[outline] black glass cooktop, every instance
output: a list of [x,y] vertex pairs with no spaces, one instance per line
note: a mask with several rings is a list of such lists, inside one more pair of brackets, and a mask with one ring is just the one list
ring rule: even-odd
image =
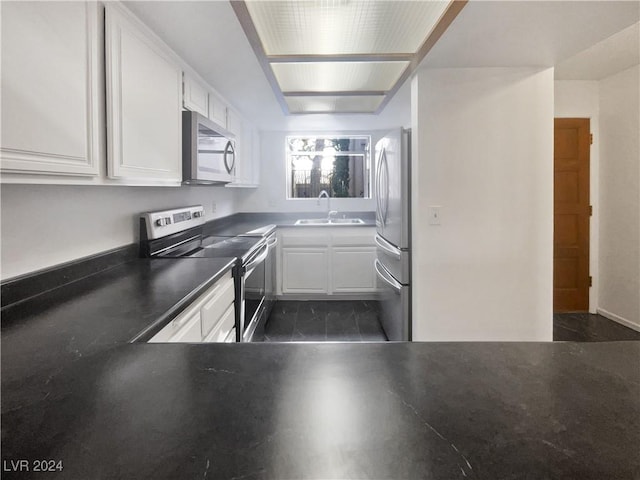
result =
[[261,236],[255,237],[247,236],[237,237],[215,236],[207,236],[196,240],[171,248],[157,254],[158,257],[171,258],[179,257],[192,258],[211,258],[238,257],[244,262],[265,242]]

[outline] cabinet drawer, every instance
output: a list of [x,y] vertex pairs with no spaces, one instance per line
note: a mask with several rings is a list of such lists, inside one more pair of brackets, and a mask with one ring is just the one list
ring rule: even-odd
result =
[[360,227],[357,231],[352,230],[348,232],[337,232],[332,234],[332,244],[334,247],[347,246],[375,246],[375,229],[364,228]]
[[201,311],[202,319],[202,337],[207,336],[211,330],[220,320],[226,313],[230,306],[233,307],[235,295],[233,278],[229,275],[218,281],[213,290],[204,301]]
[[282,247],[327,247],[330,242],[330,236],[325,233],[320,233],[317,228],[306,232],[294,233],[283,233],[282,238]]
[[152,338],[148,341],[151,343],[178,342],[180,341],[189,342],[200,342],[202,338],[200,325],[201,321],[200,312],[198,309],[190,309],[174,319]]
[[235,309],[233,303],[224,313],[218,323],[212,328],[210,333],[203,341],[207,343],[218,342],[225,342],[231,331],[233,331],[235,336]]

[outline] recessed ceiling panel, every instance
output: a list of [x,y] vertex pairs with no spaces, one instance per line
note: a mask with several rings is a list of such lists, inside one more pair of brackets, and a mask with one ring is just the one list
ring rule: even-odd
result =
[[285,97],[290,113],[371,113],[375,112],[385,97],[381,95],[379,96],[289,96]]
[[298,91],[324,92],[367,91],[387,91],[391,89],[410,62],[310,62],[308,63],[272,63],[271,65],[279,85],[283,92]]
[[342,0],[313,0],[309,1],[247,1],[246,5],[261,40],[266,55],[324,55],[413,53],[418,50],[449,5],[449,1],[364,1]]

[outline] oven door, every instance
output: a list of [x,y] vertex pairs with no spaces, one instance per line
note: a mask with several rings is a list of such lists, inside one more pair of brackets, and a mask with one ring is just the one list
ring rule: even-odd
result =
[[252,341],[254,334],[262,316],[265,308],[266,265],[265,261],[269,253],[269,249],[266,241],[263,246],[247,261],[243,268],[245,273],[242,278],[241,301],[242,309],[241,313],[242,335],[242,341],[247,342]]

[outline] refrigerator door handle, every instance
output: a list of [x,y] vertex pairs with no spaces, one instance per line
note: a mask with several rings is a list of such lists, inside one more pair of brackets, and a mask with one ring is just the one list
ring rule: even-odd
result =
[[376,207],[376,215],[377,219],[382,227],[382,221],[381,186],[381,177],[382,157],[384,150],[382,150],[378,157],[375,180],[375,185]]
[[[384,148],[381,157],[381,166],[380,171],[381,177],[381,190],[384,189],[384,195],[381,199],[381,206],[382,224],[385,225],[387,224],[387,220],[389,205],[389,171],[388,162],[385,149]],[[383,170],[384,168],[384,176],[382,176]]]
[[390,286],[398,293],[400,293],[403,286],[389,274],[381,263],[376,258],[374,265],[377,275]]
[[391,244],[378,235],[375,235],[375,242],[378,247],[386,253],[398,260],[402,259],[401,258],[401,251]]

